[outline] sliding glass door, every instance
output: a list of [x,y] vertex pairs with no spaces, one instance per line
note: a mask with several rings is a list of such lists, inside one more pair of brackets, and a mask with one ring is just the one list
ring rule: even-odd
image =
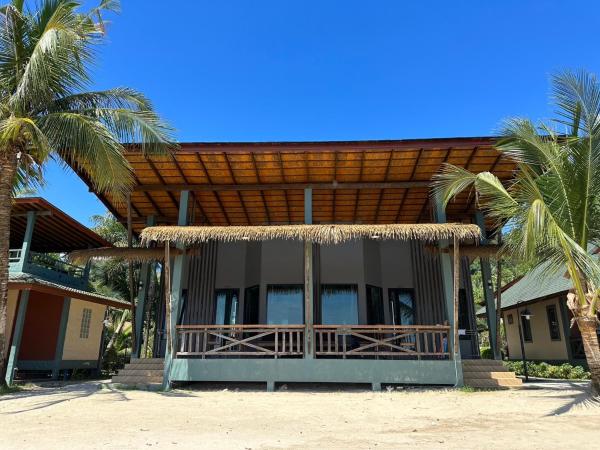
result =
[[412,290],[408,289],[399,289],[395,288],[393,289],[389,289],[389,309],[391,320],[393,325],[414,325],[415,321],[414,294]]
[[233,325],[237,323],[237,313],[239,301],[239,291],[236,289],[220,289],[216,291],[215,320],[215,325]]

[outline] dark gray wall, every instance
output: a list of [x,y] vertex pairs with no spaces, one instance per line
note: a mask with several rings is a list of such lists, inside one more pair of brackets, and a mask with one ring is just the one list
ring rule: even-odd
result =
[[[317,277],[321,284],[358,284],[359,302],[359,322],[366,323],[366,284],[382,287],[386,323],[392,323],[388,306],[388,289],[393,288],[414,289],[416,308],[416,322],[420,324],[442,324],[446,319],[439,256],[425,249],[422,242],[377,241],[370,240],[352,242],[336,246],[321,246],[315,249]],[[261,243],[250,242],[207,244],[188,259],[188,292],[183,324],[212,323],[214,316],[214,289],[232,288],[239,289],[240,303],[238,310],[238,323],[242,322],[244,306],[244,288],[260,285],[260,322],[266,323],[266,291],[269,284],[303,284],[304,279],[303,262],[303,243],[291,241],[269,241]],[[466,288],[468,297],[472,299],[468,265],[463,265],[461,286]]]

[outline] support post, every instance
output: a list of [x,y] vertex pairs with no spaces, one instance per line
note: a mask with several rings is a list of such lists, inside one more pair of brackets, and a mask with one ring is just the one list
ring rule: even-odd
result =
[[[171,380],[171,367],[177,341],[177,331],[176,327],[183,307],[183,292],[186,263],[185,246],[178,244],[177,248],[183,251],[174,258],[172,274],[172,280],[170,284],[171,298],[171,302],[166,302],[166,307],[171,309],[167,313],[166,317],[168,320],[165,325],[168,329],[168,337],[165,354],[163,387],[166,389],[170,388]],[[178,226],[183,226],[188,225],[189,191],[182,191],[180,195],[178,222]],[[167,241],[164,245],[168,245]],[[167,272],[166,276],[170,276]]]
[[[314,317],[313,318],[314,300],[313,269],[313,244],[310,242],[304,242],[304,295],[305,299],[304,308],[305,318],[304,357],[307,359],[314,359],[313,339]],[[304,190],[304,220],[306,224],[312,224],[312,189],[308,188]]]
[[[486,308],[486,317],[489,333],[490,346],[495,360],[501,360],[501,355],[500,350],[497,345],[497,333],[498,333],[496,317],[496,308],[495,297],[492,285],[491,265],[490,264],[489,258],[480,257],[481,272],[483,287],[483,292]],[[482,238],[481,243],[485,245],[488,241],[486,234],[484,218],[482,212],[476,212],[476,224],[480,227],[482,234]]]
[[15,318],[14,329],[12,336],[12,341],[9,354],[5,379],[6,383],[10,386],[13,382],[14,378],[14,372],[16,368],[18,359],[22,335],[24,327],[30,291],[28,290],[20,291],[17,313]]
[[64,344],[66,335],[66,331],[69,315],[70,305],[71,299],[68,297],[64,297],[63,304],[59,326],[59,331],[57,339],[54,361],[54,364],[52,372],[52,379],[57,381],[59,374],[63,356]]
[[[132,352],[132,358],[139,358],[143,344],[143,337],[144,321],[149,284],[151,270],[152,270],[155,264],[145,261],[141,264],[140,271],[140,283],[137,296],[137,305],[135,311],[135,346]],[[155,225],[155,220],[154,216],[149,216],[146,222],[147,227]]]
[[32,241],[36,218],[36,211],[28,211],[26,214],[27,219],[26,228],[22,245],[21,252],[21,256],[18,264],[16,268],[17,272],[22,272],[26,270],[26,267],[28,263],[30,254]]
[[[455,282],[451,253],[447,251],[450,243],[446,240],[441,240],[439,243],[440,252],[439,256],[445,302],[445,308],[450,330],[448,336],[448,350],[455,362],[456,386],[463,386],[463,375],[459,343],[455,331],[456,327],[455,292],[458,286]],[[435,215],[437,223],[446,223],[446,215],[442,200],[437,194],[435,197]]]

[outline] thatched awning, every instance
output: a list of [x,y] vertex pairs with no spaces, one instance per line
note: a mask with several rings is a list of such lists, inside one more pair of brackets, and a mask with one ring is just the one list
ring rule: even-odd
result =
[[231,242],[236,241],[260,241],[278,239],[305,241],[325,245],[338,244],[350,241],[364,239],[397,240],[411,240],[434,241],[457,238],[461,241],[469,240],[477,242],[480,237],[480,229],[477,225],[463,224],[400,224],[378,225],[338,224],[321,224],[317,225],[245,226],[157,226],[145,228],[140,235],[143,244],[148,244],[153,241],[164,242],[168,241],[186,246],[191,246],[211,241]]
[[[485,244],[479,245],[468,244],[459,246],[460,255],[472,258],[482,257],[483,258],[496,258],[497,256],[502,254],[503,247],[496,244]],[[430,245],[426,248],[433,253],[437,253],[441,252],[448,253],[453,253],[453,247],[451,246],[441,249],[437,246]]]
[[[68,258],[71,262],[79,264],[86,264],[89,260],[96,259],[119,259],[137,262],[142,262],[163,261],[165,253],[164,248],[156,248],[138,247],[134,248],[120,247],[103,247],[103,248],[79,250],[69,253]],[[171,249],[172,254],[176,254],[180,251],[175,248]]]

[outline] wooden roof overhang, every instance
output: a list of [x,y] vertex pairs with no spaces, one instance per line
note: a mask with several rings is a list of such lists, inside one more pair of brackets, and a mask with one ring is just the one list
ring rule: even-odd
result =
[[[188,190],[192,193],[190,215],[192,225],[269,225],[302,223],[304,219],[303,189],[313,188],[313,223],[352,223],[361,224],[422,223],[431,222],[430,188],[431,180],[445,161],[475,172],[491,171],[504,180],[511,178],[515,165],[494,149],[495,137],[373,141],[323,142],[207,143],[184,143],[170,156],[145,156],[134,147],[130,147],[126,155],[134,170],[136,185],[130,197],[134,232],[138,233],[144,228],[146,216],[154,215],[159,225],[177,225],[179,197],[181,191]],[[447,207],[448,222],[470,222],[475,209],[473,196],[465,192]],[[125,224],[127,216],[127,204],[117,201],[109,195],[98,195],[104,204]]]
[[11,211],[10,236],[10,248],[20,248],[23,241],[27,224],[27,214],[30,210],[36,213],[32,245],[32,250],[39,252],[69,252],[73,250],[111,246],[112,245],[94,232],[77,221],[43,198],[33,197],[29,198],[15,198]]

